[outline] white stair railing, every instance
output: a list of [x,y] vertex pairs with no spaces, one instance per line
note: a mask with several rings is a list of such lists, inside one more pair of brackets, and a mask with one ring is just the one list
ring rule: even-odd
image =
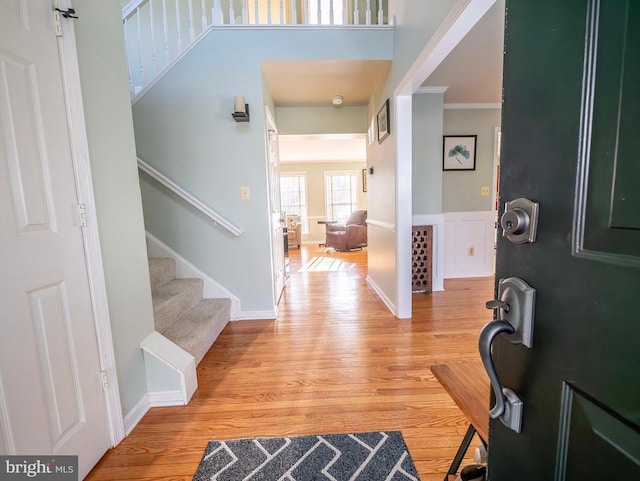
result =
[[383,6],[386,2],[380,0],[372,6],[372,0],[175,0],[131,0],[122,10],[123,24],[131,95],[133,100],[160,75],[169,68],[178,57],[185,52],[212,26],[256,25],[293,26],[297,25],[330,27],[335,26],[389,26]]
[[176,195],[180,197],[190,205],[211,219],[215,225],[219,225],[235,236],[241,236],[242,230],[240,229],[204,203],[183,189],[170,179],[140,158],[138,158],[138,168],[160,183]]

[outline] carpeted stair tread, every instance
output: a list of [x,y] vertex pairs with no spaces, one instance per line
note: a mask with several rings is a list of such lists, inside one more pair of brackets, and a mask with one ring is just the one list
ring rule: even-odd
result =
[[174,279],[158,288],[152,292],[152,297],[156,331],[164,334],[167,329],[188,310],[198,303],[202,299],[203,285],[202,279]]
[[228,321],[230,316],[231,303],[229,299],[204,299],[198,303],[181,318],[175,322],[162,333],[167,338],[195,357],[196,365],[200,362]]
[[151,288],[152,292],[171,281],[175,278],[175,261],[171,258],[148,258],[149,265]]

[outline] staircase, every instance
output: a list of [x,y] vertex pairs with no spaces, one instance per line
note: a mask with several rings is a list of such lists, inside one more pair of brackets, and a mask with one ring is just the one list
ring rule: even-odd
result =
[[174,259],[168,258],[149,258],[149,264],[155,325],[155,330],[187,352],[194,356],[196,365],[201,361],[230,318],[231,301],[227,299],[203,299],[203,280],[195,278],[177,279]]

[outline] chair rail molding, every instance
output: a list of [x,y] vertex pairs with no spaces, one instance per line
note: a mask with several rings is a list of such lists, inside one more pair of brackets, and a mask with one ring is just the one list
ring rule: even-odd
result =
[[366,221],[367,224],[391,231],[395,231],[396,227],[395,223],[369,218]]
[[211,219],[215,225],[219,225],[235,236],[239,237],[243,231],[198,199],[183,189],[170,179],[140,158],[138,158],[138,168],[160,183],[193,207]]

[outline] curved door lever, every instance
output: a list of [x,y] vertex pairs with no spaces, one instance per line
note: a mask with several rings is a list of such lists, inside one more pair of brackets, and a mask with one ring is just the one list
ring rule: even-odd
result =
[[490,380],[495,395],[496,403],[489,413],[491,419],[500,419],[505,425],[516,432],[520,433],[523,407],[523,403],[511,389],[502,386],[498,377],[492,357],[492,344],[496,337],[502,333],[509,335],[509,341],[516,344],[522,344],[527,347],[532,347],[535,290],[521,279],[514,277],[501,279],[498,286],[498,298],[488,302],[485,307],[495,310],[496,320],[491,321],[483,327],[479,337],[479,350],[482,361]]
[[496,372],[491,353],[492,344],[495,337],[501,333],[513,334],[515,330],[509,322],[504,320],[496,320],[490,322],[483,327],[479,337],[479,348],[481,359],[489,377],[493,390],[495,394],[496,402],[495,406],[490,410],[489,415],[492,419],[496,419],[502,416],[506,412],[503,389]]

